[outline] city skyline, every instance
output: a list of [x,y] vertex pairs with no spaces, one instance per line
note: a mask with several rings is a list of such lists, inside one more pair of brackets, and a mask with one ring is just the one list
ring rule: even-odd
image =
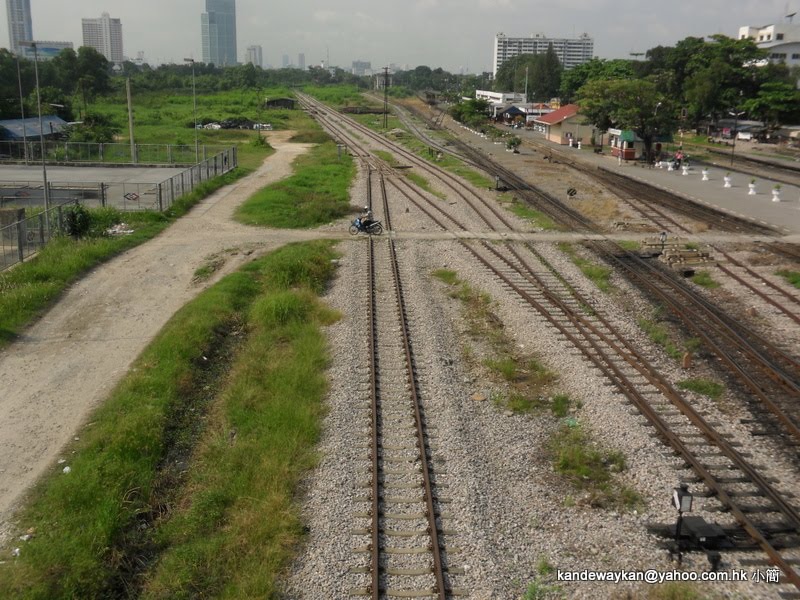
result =
[[[555,38],[575,38],[585,32],[594,39],[594,54],[601,58],[630,58],[659,45],[670,46],[684,38],[722,34],[735,37],[740,26],[777,23],[796,10],[800,0],[764,0],[758,3],[747,0],[708,0],[702,4],[679,0],[655,12],[653,6],[631,0],[567,0],[557,5],[558,10],[541,10],[545,5],[516,0],[414,0],[400,10],[386,0],[376,0],[367,6],[350,0],[343,0],[334,6],[308,0],[270,9],[255,0],[236,1],[237,52],[233,60],[242,63],[247,46],[262,45],[264,64],[280,65],[283,55],[305,54],[307,65],[318,65],[330,56],[330,64],[347,69],[354,60],[369,60],[374,65],[396,64],[441,67],[452,72],[491,72],[495,34],[502,32],[511,37],[525,37],[537,34]],[[52,0],[31,0],[32,28],[36,40],[67,40],[82,45],[81,17],[109,12],[125,24],[125,52],[132,58],[142,51],[150,63],[182,63],[186,56],[202,60],[200,15],[205,11],[205,0],[174,0],[169,3],[142,0],[134,4],[120,0],[83,0],[70,4]],[[1,12],[0,25],[8,37],[8,11]]]

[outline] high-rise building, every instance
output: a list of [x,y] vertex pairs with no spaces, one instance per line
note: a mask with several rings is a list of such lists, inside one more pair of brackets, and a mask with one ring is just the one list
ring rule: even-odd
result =
[[352,62],[352,66],[351,71],[352,74],[358,76],[372,75],[371,62],[367,61],[362,61],[358,60]]
[[282,68],[287,68],[290,66],[289,57],[286,53],[282,57]]
[[306,67],[305,62],[305,54],[303,53],[299,53],[298,56],[298,68],[301,70],[305,70]]
[[217,66],[231,66],[237,64],[236,14],[235,5],[235,0],[206,0],[206,12],[201,14],[202,51],[203,63],[212,63]]
[[122,27],[120,19],[111,19],[108,13],[102,13],[100,18],[82,18],[83,40],[83,46],[92,47],[105,56],[107,60],[116,64],[120,64],[124,61],[123,54]]
[[495,38],[493,68],[493,73],[495,77],[500,67],[506,60],[522,54],[545,54],[551,44],[564,70],[587,62],[593,58],[593,39],[585,33],[576,39],[554,38],[547,38],[539,34],[525,38],[515,38],[507,37],[502,33],[498,33]]
[[21,41],[33,41],[31,14],[30,4],[30,0],[6,0],[9,35],[9,50],[15,54],[20,54],[20,48],[18,44]]
[[246,50],[245,63],[254,65],[261,68],[263,67],[262,46],[258,45],[252,45],[248,46]]

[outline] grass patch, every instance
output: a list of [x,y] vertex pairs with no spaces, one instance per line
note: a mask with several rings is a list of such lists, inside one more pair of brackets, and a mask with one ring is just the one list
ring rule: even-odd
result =
[[295,229],[315,227],[341,218],[349,213],[349,188],[355,173],[352,157],[345,155],[339,157],[336,144],[330,140],[315,147],[308,153],[297,158],[294,163],[294,175],[268,186],[257,192],[237,209],[235,216],[241,223],[270,227]]
[[512,213],[521,218],[528,221],[534,226],[546,231],[555,230],[559,230],[560,226],[547,215],[523,203],[516,198],[512,196],[508,200],[508,195],[504,194],[500,197],[501,203],[510,202],[509,209]]
[[672,358],[676,360],[680,360],[686,351],[695,351],[699,346],[699,340],[693,338],[687,341],[686,350],[682,349],[678,343],[674,341],[667,327],[662,323],[649,319],[641,318],[637,321],[639,326],[648,336],[652,342],[659,346]]
[[677,385],[680,389],[691,391],[701,394],[715,400],[719,399],[725,391],[725,387],[721,384],[716,382],[704,379],[689,379],[678,382]]
[[787,270],[780,270],[776,272],[776,276],[777,275],[784,278],[789,283],[796,288],[800,288],[800,272]]
[[607,293],[614,289],[610,282],[612,272],[611,268],[591,262],[579,256],[574,248],[571,244],[564,242],[560,242],[558,246],[560,250],[569,256],[572,261],[590,281],[591,281],[602,291]]
[[606,508],[618,507],[631,509],[642,504],[642,499],[633,489],[614,481],[614,474],[624,471],[626,467],[624,456],[619,451],[608,451],[597,447],[580,425],[563,424],[551,437],[550,448],[555,470],[569,479],[574,486],[587,494],[587,502],[590,506]]
[[222,253],[217,253],[206,258],[206,262],[193,273],[193,281],[200,282],[210,279],[225,263],[225,259]]
[[619,246],[625,250],[630,252],[634,252],[638,251],[641,247],[641,243],[636,241],[630,240],[621,240],[616,242]]
[[560,588],[558,586],[546,584],[538,579],[536,579],[529,584],[522,599],[525,600],[543,600],[554,596],[552,595],[559,593]]
[[[517,413],[525,413],[539,411],[549,407],[556,412],[564,411],[569,412],[570,402],[566,396],[556,401],[548,398],[549,389],[557,382],[558,376],[534,356],[519,356],[512,341],[506,336],[502,322],[492,311],[490,296],[473,288],[458,278],[457,272],[447,269],[439,269],[432,275],[449,286],[449,296],[461,300],[464,318],[470,336],[488,344],[490,356],[482,360],[481,364],[509,387],[509,393],[494,395],[494,403],[501,408],[506,408]],[[465,348],[464,356],[466,361],[476,363],[474,350]]]
[[[121,253],[156,236],[203,198],[220,188],[247,174],[246,170],[238,168],[229,173],[198,185],[193,192],[181,198],[169,209],[163,213],[145,211],[128,213],[122,213],[113,209],[88,209],[93,224],[89,236],[79,240],[64,236],[56,237],[31,259],[9,270],[0,273],[0,347],[7,345],[28,325],[40,316],[63,292],[67,287],[91,269]],[[105,229],[124,220],[135,231],[131,235],[110,237],[103,235]]]
[[702,287],[709,289],[714,289],[720,287],[721,284],[713,279],[711,275],[708,271],[698,271],[690,278],[694,283]]
[[433,276],[439,279],[445,283],[450,286],[454,286],[458,281],[458,277],[456,272],[451,270],[445,269],[440,269],[433,272]]
[[409,170],[405,172],[405,177],[422,189],[431,194],[441,199],[446,199],[446,195],[442,192],[435,190],[431,187],[430,182],[426,178],[419,174]]
[[393,154],[387,151],[379,150],[372,152],[386,163],[393,168],[400,164],[394,156]]
[[[99,410],[70,449],[71,474],[54,473],[38,484],[28,506],[18,518],[21,531],[33,527],[37,535],[23,546],[20,556],[0,566],[0,598],[89,598],[132,596],[167,598],[224,596],[234,598],[274,597],[276,581],[303,532],[293,501],[299,476],[316,462],[314,452],[326,383],[323,373],[327,363],[326,346],[320,327],[338,318],[315,299],[332,275],[334,252],[327,242],[286,246],[226,277],[178,311]],[[195,402],[210,363],[227,364],[206,407]],[[228,336],[248,334],[233,355],[219,354]],[[170,474],[174,449],[182,444],[184,466]]]

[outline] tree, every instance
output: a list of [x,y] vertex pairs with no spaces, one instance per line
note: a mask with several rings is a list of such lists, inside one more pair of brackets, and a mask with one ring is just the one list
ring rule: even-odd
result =
[[527,85],[528,97],[526,101],[533,99],[544,101],[549,99],[558,94],[562,69],[555,52],[550,46],[545,54],[524,54],[513,57],[502,64],[496,75],[494,89],[498,91],[524,91]]
[[106,143],[112,142],[116,134],[120,132],[120,128],[114,123],[111,117],[103,114],[90,112],[85,115],[82,123],[75,125],[71,125],[68,131],[68,140],[74,142],[83,142]]
[[111,90],[110,81],[110,66],[108,60],[94,48],[83,46],[78,49],[77,56],[77,62],[78,76],[83,85],[82,90],[85,95],[90,100],[96,96],[109,92]]
[[563,104],[571,102],[580,88],[588,82],[595,79],[624,79],[633,78],[633,71],[630,60],[618,59],[610,60],[594,58],[584,63],[574,67],[564,72],[561,77],[560,93]]
[[579,111],[600,129],[605,130],[612,126],[619,129],[632,130],[644,143],[646,156],[652,159],[652,147],[655,136],[672,132],[676,126],[675,106],[667,97],[657,91],[656,86],[651,82],[644,80],[596,80],[589,82],[578,91]]
[[751,116],[763,120],[770,130],[777,130],[781,123],[796,122],[800,119],[800,92],[792,85],[781,82],[771,82],[763,85],[755,98],[750,99],[744,102],[742,108]]
[[450,113],[453,118],[458,121],[471,126],[477,126],[483,123],[486,119],[488,114],[489,104],[486,100],[473,98],[459,103],[451,107]]

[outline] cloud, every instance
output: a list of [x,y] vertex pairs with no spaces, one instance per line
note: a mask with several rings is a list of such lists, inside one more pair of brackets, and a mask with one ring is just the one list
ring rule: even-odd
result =
[[490,10],[505,9],[515,9],[514,5],[513,0],[479,0],[478,3],[479,8],[484,9]]

